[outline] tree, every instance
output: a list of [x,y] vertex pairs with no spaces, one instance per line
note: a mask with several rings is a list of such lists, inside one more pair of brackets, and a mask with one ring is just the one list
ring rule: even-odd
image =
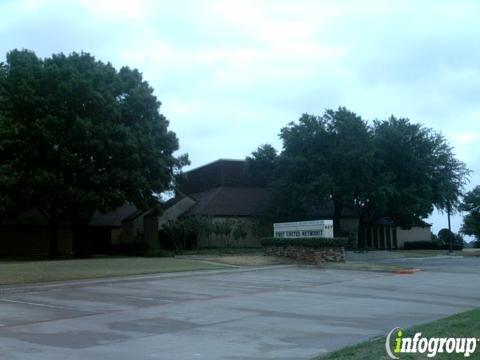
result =
[[468,178],[469,171],[462,162],[456,159],[446,139],[440,134],[419,124],[413,124],[408,119],[392,117],[387,120],[374,122],[374,135],[377,158],[377,169],[376,178],[380,180],[380,184],[372,193],[372,207],[380,210],[386,215],[394,219],[398,224],[408,226],[414,224],[420,219],[425,218],[433,211],[434,207],[451,210]]
[[160,103],[153,94],[153,90],[138,71],[123,66],[118,72],[110,63],[103,63],[86,53],[58,54],[41,60],[32,52],[14,50],[7,54],[7,60],[0,68],[0,158],[2,162],[0,169],[0,196],[15,194],[8,209],[10,213],[30,207],[37,207],[46,218],[51,229],[50,246],[50,256],[57,256],[57,230],[60,223],[69,222],[76,229],[87,223],[95,210],[105,211],[116,208],[126,202],[134,203],[138,208],[146,208],[158,204],[158,194],[173,188],[175,175],[188,160],[185,156],[176,157],[172,154],[178,149],[178,141],[174,133],[168,130],[169,121],[159,113]]
[[247,156],[246,160],[247,162],[247,168],[248,172],[264,179],[268,184],[274,180],[275,174],[276,161],[278,160],[278,155],[276,149],[272,146],[268,144],[260,145],[257,150],[252,152],[251,156]]
[[236,219],[233,224],[233,228],[231,234],[232,237],[237,241],[240,239],[244,239],[246,238],[248,234],[248,230],[250,226],[249,222],[246,221],[242,219]]
[[462,233],[466,235],[473,236],[476,238],[477,243],[480,242],[480,186],[476,186],[474,189],[464,195],[463,200],[459,207],[460,210],[467,212],[463,219],[463,224],[461,230]]
[[[371,179],[371,175],[374,155],[371,136],[368,126],[359,116],[343,107],[336,110],[327,110],[323,116],[304,114],[297,123],[290,123],[281,130],[280,137],[283,142],[283,151],[273,163],[275,168],[272,186],[272,202],[269,210],[277,219],[290,220],[305,218],[309,212],[322,206],[326,201],[330,201],[334,208],[334,231],[337,236],[341,233],[340,224],[340,219],[343,209],[347,207],[354,207],[366,201],[367,190],[370,184],[364,180]],[[252,159],[261,164],[266,156],[258,155],[266,152],[264,147],[253,153]]]
[[454,157],[451,147],[442,135],[421,125],[412,123],[407,119],[392,117],[382,121],[376,121],[370,126],[356,114],[342,107],[337,110],[328,110],[321,116],[304,114],[297,123],[291,123],[281,130],[280,138],[283,142],[283,151],[276,157],[267,156],[270,152],[261,146],[248,160],[257,164],[257,168],[264,168],[265,159],[272,158],[273,174],[270,186],[272,195],[267,212],[276,220],[293,220],[305,218],[326,203],[332,203],[334,211],[334,236],[344,235],[339,225],[342,212],[346,207],[355,210],[360,216],[360,235],[363,227],[371,225],[381,217],[389,217],[401,226],[411,226],[429,215],[435,207],[442,209],[452,209],[458,202],[458,198],[468,178],[469,172],[465,165]]
[[182,218],[167,221],[166,223],[162,225],[161,230],[167,236],[174,246],[176,253],[183,253],[187,249],[189,240],[195,237],[198,230],[199,223],[196,218],[192,217]]
[[442,228],[438,233],[438,237],[439,241],[443,243],[444,245],[448,246],[451,244],[452,244],[456,243],[457,239],[456,235],[450,230],[446,228]]

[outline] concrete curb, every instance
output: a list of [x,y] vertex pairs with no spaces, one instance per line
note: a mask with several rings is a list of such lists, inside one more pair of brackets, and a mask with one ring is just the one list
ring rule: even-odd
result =
[[422,269],[414,268],[410,269],[403,269],[392,271],[395,274],[413,274],[417,272],[422,271]]

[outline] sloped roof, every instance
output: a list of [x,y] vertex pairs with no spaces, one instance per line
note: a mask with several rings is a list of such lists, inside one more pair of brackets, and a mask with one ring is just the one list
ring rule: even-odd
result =
[[264,179],[258,176],[254,176],[247,171],[247,162],[243,160],[220,159],[215,161],[191,170],[184,173],[182,177],[178,181],[179,192],[187,195],[194,194],[220,187],[259,187],[267,185]]
[[185,215],[198,215],[221,216],[249,216],[258,215],[261,208],[268,195],[267,189],[260,187],[219,187],[201,192],[188,195],[198,203],[185,213]]
[[139,211],[135,205],[129,204],[125,203],[125,204],[114,210],[106,213],[103,213],[96,211],[88,225],[92,226],[122,227],[122,221],[132,215]]
[[[139,211],[134,205],[127,203],[112,211],[106,213],[102,213],[98,211],[95,212],[89,224],[91,226],[121,227],[123,220],[135,213]],[[37,208],[33,208],[18,214],[15,218],[5,219],[0,222],[0,225],[27,226],[44,226],[48,224],[45,219]]]
[[14,217],[4,218],[6,219],[1,219],[0,224],[3,225],[17,225],[38,226],[42,226],[47,224],[41,212],[36,208],[32,208],[27,210],[20,213]]

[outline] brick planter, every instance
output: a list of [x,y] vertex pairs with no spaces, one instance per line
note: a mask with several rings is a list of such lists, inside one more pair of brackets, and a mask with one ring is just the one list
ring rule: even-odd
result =
[[324,262],[345,262],[345,254],[344,247],[334,247],[318,248],[306,247],[288,246],[282,247],[278,246],[268,246],[264,248],[264,256],[276,256],[287,257],[293,260],[301,263],[318,265]]

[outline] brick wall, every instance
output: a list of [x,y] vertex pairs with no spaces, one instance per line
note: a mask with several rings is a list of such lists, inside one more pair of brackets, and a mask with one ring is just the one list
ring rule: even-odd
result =
[[291,247],[266,247],[264,250],[264,256],[278,256],[287,257],[293,260],[301,263],[318,265],[324,262],[345,262],[345,254],[344,247],[319,248],[297,247],[289,246]]

